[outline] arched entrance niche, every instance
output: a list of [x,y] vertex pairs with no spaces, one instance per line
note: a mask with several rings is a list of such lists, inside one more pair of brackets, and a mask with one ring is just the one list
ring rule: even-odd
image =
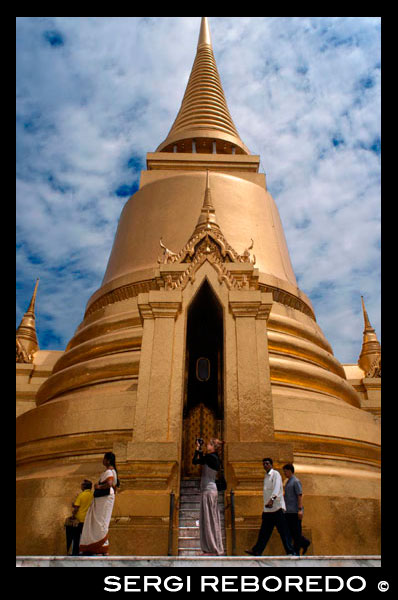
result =
[[206,277],[194,298],[188,310],[187,319],[183,425],[182,478],[200,477],[200,467],[192,464],[196,438],[201,436],[205,441],[212,437],[223,438],[224,400],[224,384],[223,380],[224,366],[224,332],[223,309]]

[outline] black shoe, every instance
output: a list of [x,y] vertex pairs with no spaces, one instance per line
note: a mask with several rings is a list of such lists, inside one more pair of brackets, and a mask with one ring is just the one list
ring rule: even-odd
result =
[[308,539],[302,547],[303,548],[302,552],[302,555],[305,555],[311,543]]
[[252,556],[261,556],[261,554],[256,553],[252,550],[245,550],[245,553]]

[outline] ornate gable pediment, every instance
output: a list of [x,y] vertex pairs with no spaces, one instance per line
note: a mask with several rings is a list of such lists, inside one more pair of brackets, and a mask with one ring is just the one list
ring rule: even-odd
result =
[[162,252],[158,259],[161,276],[165,289],[184,289],[188,282],[195,280],[195,274],[204,262],[208,261],[217,272],[220,283],[224,281],[229,289],[257,289],[257,281],[258,277],[254,269],[256,261],[255,256],[250,253],[255,244],[251,239],[251,244],[241,255],[230,245],[224,236],[216,220],[215,211],[211,199],[208,172],[205,197],[201,213],[194,231],[186,245],[177,253],[167,248],[161,238],[160,245]]

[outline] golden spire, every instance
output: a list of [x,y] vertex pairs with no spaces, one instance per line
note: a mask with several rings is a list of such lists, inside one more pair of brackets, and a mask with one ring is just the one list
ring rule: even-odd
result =
[[201,211],[195,230],[194,235],[204,229],[208,229],[209,230],[213,228],[220,229],[216,219],[215,211],[214,207],[212,203],[210,185],[210,178],[209,171],[207,171],[206,186],[205,194],[203,204]]
[[202,17],[201,26],[196,56],[180,110],[166,140],[158,147],[157,151],[172,152],[189,152],[227,154],[250,154],[248,150],[241,140],[229,112],[213,52],[208,21],[207,17]]
[[207,17],[202,17],[201,27],[200,32],[198,43],[198,49],[201,45],[206,44],[212,47],[210,32],[209,25]]
[[376,331],[372,327],[370,323],[368,315],[366,309],[363,296],[361,296],[362,307],[364,319],[364,332],[372,332]]
[[33,362],[33,353],[39,349],[39,346],[36,333],[35,320],[35,304],[39,279],[37,279],[32,297],[27,311],[24,315],[16,332],[16,336],[17,362]]
[[375,370],[375,366],[380,365],[381,353],[381,348],[374,328],[371,326],[368,315],[366,310],[363,296],[361,296],[364,321],[363,343],[361,352],[358,363],[361,369],[365,372],[365,376],[374,376],[371,372]]

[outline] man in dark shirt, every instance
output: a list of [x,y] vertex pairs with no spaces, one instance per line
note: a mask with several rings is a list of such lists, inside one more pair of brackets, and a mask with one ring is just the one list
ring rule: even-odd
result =
[[285,517],[292,537],[294,549],[297,554],[300,555],[300,550],[303,549],[302,555],[306,553],[311,541],[302,535],[302,523],[304,507],[303,506],[303,500],[302,487],[301,483],[294,474],[294,468],[293,464],[289,463],[283,466],[283,470],[284,474],[287,479],[284,492],[284,496],[286,507]]

